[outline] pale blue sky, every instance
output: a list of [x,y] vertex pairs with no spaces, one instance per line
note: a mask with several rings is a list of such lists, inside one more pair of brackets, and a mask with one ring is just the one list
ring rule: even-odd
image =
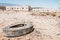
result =
[[0,3],[8,3],[15,4],[26,5],[26,4],[28,5],[41,7],[52,8],[60,7],[59,6],[60,0],[27,0],[27,3],[26,2],[26,0],[0,0]]

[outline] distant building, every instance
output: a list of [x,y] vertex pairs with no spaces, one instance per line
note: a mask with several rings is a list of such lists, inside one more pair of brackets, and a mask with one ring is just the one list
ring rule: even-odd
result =
[[59,5],[59,12],[60,10],[60,3]]
[[6,7],[4,6],[0,6],[0,10],[6,10]]
[[28,11],[39,12],[60,12],[60,6],[59,8],[59,9],[54,8],[56,9],[51,8],[47,8],[41,7],[33,7],[29,6],[25,5],[27,6],[0,6],[0,9],[3,10],[15,11]]
[[25,11],[30,11],[31,7],[29,6],[6,6],[6,10],[14,10]]
[[32,7],[32,11],[39,12],[59,12],[59,10],[57,9],[49,8],[37,7]]
[[42,7],[32,7],[32,11],[36,11],[35,12],[37,11],[44,12],[44,8]]

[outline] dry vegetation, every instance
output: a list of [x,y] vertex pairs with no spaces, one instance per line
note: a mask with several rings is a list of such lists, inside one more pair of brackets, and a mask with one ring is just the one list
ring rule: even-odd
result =
[[48,16],[59,17],[60,15],[59,11],[58,13],[56,12],[33,12],[29,15],[40,16]]

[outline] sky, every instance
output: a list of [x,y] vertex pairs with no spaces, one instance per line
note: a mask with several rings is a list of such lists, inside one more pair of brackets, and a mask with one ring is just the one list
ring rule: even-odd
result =
[[52,8],[58,8],[59,6],[60,0],[0,0],[0,3],[9,3],[14,4],[25,5],[29,5],[35,7],[33,6],[37,7],[41,7]]

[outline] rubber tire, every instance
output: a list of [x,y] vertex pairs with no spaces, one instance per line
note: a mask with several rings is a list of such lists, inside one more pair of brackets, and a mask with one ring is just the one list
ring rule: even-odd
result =
[[[15,37],[27,34],[33,31],[34,29],[32,24],[30,23],[22,23],[27,25],[24,25],[26,26],[20,27],[11,28],[12,26],[7,27],[3,28],[4,36],[9,37]],[[17,25],[19,25],[18,23]],[[15,26],[14,24],[13,26]]]

